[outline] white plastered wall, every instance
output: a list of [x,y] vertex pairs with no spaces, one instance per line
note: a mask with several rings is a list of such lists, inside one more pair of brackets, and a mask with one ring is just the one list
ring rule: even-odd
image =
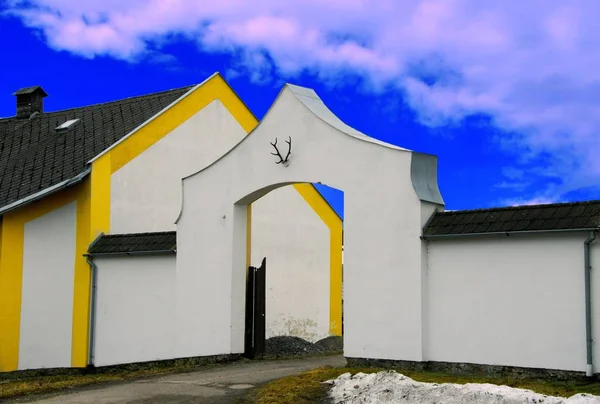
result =
[[100,366],[168,359],[174,358],[175,326],[175,255],[97,257],[94,260],[97,266],[97,288],[95,336],[94,341],[94,365]]
[[[346,126],[325,110],[313,91],[287,85],[257,129],[213,166],[184,180],[183,207],[178,223],[177,294],[177,318],[178,356],[192,356],[243,351],[246,224],[246,209],[243,205],[282,185],[297,182],[320,182],[344,191],[345,217],[344,287],[345,355],[352,357],[415,360],[422,360],[422,283],[421,222],[421,203],[411,182],[411,152],[375,141]],[[294,149],[290,166],[276,165],[269,145],[277,136],[281,143],[291,135]],[[200,348],[196,343],[199,339],[205,342]],[[206,189],[215,190],[208,195]]]
[[280,335],[290,335],[300,337],[312,342],[329,336],[330,316],[330,230],[292,185],[274,190],[255,202],[252,207],[252,265],[259,266],[263,257],[267,257],[266,286],[266,332],[267,338]]
[[[428,281],[429,285],[427,359],[433,361],[515,366],[582,371],[586,369],[583,249],[586,232],[576,234],[491,236],[429,241]],[[598,300],[600,295],[596,280],[594,299]]]
[[[324,223],[293,187],[285,187],[253,203],[252,229],[253,235],[252,249],[253,263],[258,266],[263,256],[268,257],[269,271],[267,278],[269,285],[267,329],[268,335],[294,335],[310,339],[328,337],[329,323],[329,231]],[[219,100],[215,100],[111,176],[111,234],[175,230],[175,220],[181,208],[181,179],[205,167],[225,153],[246,136],[244,130]],[[299,298],[304,296],[304,301],[300,303]]]
[[71,367],[71,352],[73,305],[74,264],[75,258],[77,209],[76,202],[73,202],[25,224],[24,235],[23,268],[20,331],[19,360],[18,370],[29,369]]
[[181,179],[213,162],[240,141],[247,134],[244,130],[219,100],[214,100],[141,154],[113,174],[111,178],[111,233],[132,233],[175,230],[175,221],[181,208]]
[[[422,240],[420,244],[422,281],[421,284],[421,300],[422,304],[421,308],[422,322],[423,356],[425,360],[430,357],[429,346],[427,339],[430,331],[429,328],[430,321],[429,312],[429,307],[430,303],[429,298],[429,281],[428,258],[428,245],[427,241]],[[436,211],[444,211],[444,206],[442,205],[426,202],[421,204],[421,228],[425,228]]]

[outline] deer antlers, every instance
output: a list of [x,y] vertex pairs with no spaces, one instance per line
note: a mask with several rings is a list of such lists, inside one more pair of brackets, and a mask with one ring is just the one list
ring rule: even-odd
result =
[[272,155],[277,156],[278,156],[280,160],[275,163],[278,164],[284,164],[288,162],[288,159],[291,153],[291,137],[289,137],[289,142],[287,139],[286,142],[289,145],[287,154],[285,158],[283,158],[277,147],[277,138],[276,138],[274,143],[270,143],[275,149],[276,153],[271,153]]

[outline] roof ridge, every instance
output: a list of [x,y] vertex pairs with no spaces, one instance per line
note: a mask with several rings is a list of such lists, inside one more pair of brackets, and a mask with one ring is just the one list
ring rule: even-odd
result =
[[547,208],[569,206],[575,206],[589,204],[600,204],[600,200],[583,200],[585,201],[564,202],[544,204],[522,205],[516,206],[494,207],[490,208],[468,209],[462,210],[440,211],[436,212],[436,214],[447,215],[460,214],[467,213],[488,212],[514,210],[522,210],[540,208]]
[[[179,91],[192,88],[196,85],[188,85],[170,89],[138,95],[108,101],[85,105],[77,107],[67,108],[54,111],[44,112],[43,115],[47,115],[64,113],[83,109],[102,106],[115,103],[119,103],[129,101],[134,101],[138,99],[143,98],[163,95],[167,93]],[[10,117],[0,117],[0,121],[7,120],[16,119],[15,115]]]

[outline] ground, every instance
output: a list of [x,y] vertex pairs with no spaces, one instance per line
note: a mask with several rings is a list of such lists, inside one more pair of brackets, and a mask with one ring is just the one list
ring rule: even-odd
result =
[[117,403],[140,404],[153,403],[162,404],[188,403],[211,404],[235,404],[253,387],[276,379],[301,373],[308,370],[326,366],[344,367],[346,361],[342,355],[329,356],[312,358],[229,364],[196,372],[158,377],[126,382],[113,383],[44,395],[38,395],[4,401],[6,403],[72,404],[96,403],[100,404]]
[[[44,391],[61,388],[54,393],[32,394],[9,400],[0,398],[1,403],[81,404],[90,403],[129,403],[133,404],[154,403],[286,404],[361,403],[381,404],[398,402],[410,396],[411,402],[423,404],[442,403],[528,403],[532,402],[582,404],[600,403],[600,380],[579,378],[569,379],[519,377],[509,374],[503,376],[479,374],[462,374],[408,371],[397,369],[398,373],[375,368],[347,368],[345,358],[340,354],[324,348],[318,352],[318,357],[306,357],[316,353],[301,341],[288,338],[288,342],[277,338],[271,346],[271,357],[279,355],[295,355],[294,359],[251,361],[244,360],[227,364],[213,364],[203,368],[194,367],[194,363],[172,363],[168,366],[147,365],[135,368],[115,369],[91,374],[44,376],[34,375],[0,379],[0,397]],[[325,399],[330,386],[330,399]],[[336,380],[333,385],[323,382]]]

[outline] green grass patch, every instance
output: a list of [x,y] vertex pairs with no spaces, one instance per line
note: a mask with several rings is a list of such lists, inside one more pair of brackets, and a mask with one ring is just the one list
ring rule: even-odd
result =
[[[248,396],[245,402],[261,404],[283,404],[287,403],[304,404],[312,404],[319,403],[326,397],[328,386],[320,384],[325,381],[336,378],[340,375],[349,372],[354,375],[359,372],[368,373],[378,372],[385,369],[371,368],[362,369],[354,368],[334,368],[329,367],[312,370],[298,375],[283,378],[264,385]],[[564,397],[568,397],[580,393],[586,393],[600,395],[600,382],[596,381],[577,380],[569,381],[542,379],[534,379],[510,377],[498,377],[475,375],[457,375],[428,372],[410,372],[397,369],[397,371],[417,381],[432,383],[454,383],[458,384],[475,383],[487,383],[531,390],[541,394]]]

